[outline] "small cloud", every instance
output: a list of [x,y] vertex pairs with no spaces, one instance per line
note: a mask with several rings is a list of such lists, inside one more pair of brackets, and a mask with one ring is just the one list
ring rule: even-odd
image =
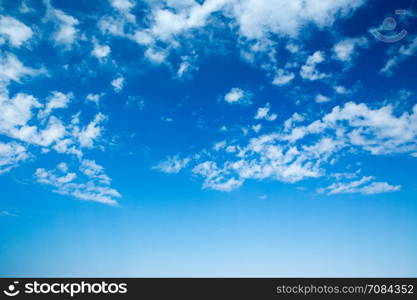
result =
[[273,121],[277,119],[277,114],[273,113],[271,114],[269,113],[270,109],[270,104],[268,103],[266,103],[265,107],[259,107],[255,115],[254,119],[260,120],[258,119],[264,119],[268,121]]
[[46,19],[55,23],[57,30],[53,34],[53,39],[57,45],[63,45],[69,47],[78,39],[79,31],[77,28],[79,21],[75,18],[67,14],[63,11],[55,8],[51,5],[51,0],[44,0],[47,10],[46,15]]
[[318,94],[315,98],[315,102],[318,103],[322,103],[329,102],[331,99],[328,97],[324,95],[320,94]]
[[174,121],[173,118],[169,117],[161,117],[161,121],[164,122],[165,122],[169,123]]
[[295,74],[291,72],[289,72],[283,69],[278,69],[276,72],[275,76],[272,83],[275,85],[279,85],[280,86],[288,84],[291,81],[295,78]]
[[307,79],[313,81],[317,80],[322,79],[328,76],[328,75],[317,70],[317,65],[323,63],[325,59],[324,53],[321,51],[316,51],[311,55],[307,58],[306,63],[301,67],[300,72],[300,76],[305,79]]
[[2,38],[6,38],[13,47],[19,47],[32,37],[33,32],[28,26],[12,17],[6,16],[0,16],[0,45]]
[[97,59],[101,60],[107,57],[111,52],[111,48],[107,45],[101,45],[97,42],[95,40],[94,45],[94,47],[91,53],[92,53],[93,57],[94,55]]
[[46,105],[44,110],[39,113],[39,118],[44,118],[50,114],[53,110],[58,109],[66,108],[73,97],[72,93],[65,94],[57,91],[53,91],[51,96],[48,97],[48,101]]
[[251,94],[239,88],[233,88],[224,96],[224,100],[228,103],[233,104],[250,104],[252,103],[250,99],[251,98]]
[[365,37],[362,37],[358,38],[350,38],[344,39],[340,41],[333,47],[334,55],[335,58],[343,62],[349,62],[357,55],[356,51],[359,47],[363,48],[368,46],[368,41]]
[[110,179],[104,172],[104,168],[91,160],[83,159],[80,166],[81,175],[85,176],[87,179],[87,183],[79,183],[75,180],[79,178],[76,173],[70,172],[67,164],[65,162],[58,164],[56,168],[52,170],[47,170],[43,168],[38,168],[35,173],[36,181],[42,184],[54,187],[54,192],[59,194],[72,196],[81,200],[92,201],[110,205],[117,205],[118,203],[116,199],[121,197],[120,193],[116,190],[110,187]]
[[366,176],[358,180],[349,182],[338,182],[331,185],[325,188],[322,188],[317,191],[320,193],[327,193],[328,195],[339,194],[348,194],[359,193],[367,195],[398,191],[402,188],[400,185],[395,186],[390,184],[386,182],[375,182],[373,176]]
[[138,96],[133,96],[129,95],[127,99],[126,106],[134,107],[141,111],[145,108],[145,100],[142,98]]
[[411,42],[403,45],[398,49],[397,54],[389,58],[386,62],[384,66],[379,72],[379,73],[383,74],[388,77],[393,75],[393,71],[392,69],[409,58],[411,56],[412,56],[417,53],[417,36],[415,36]]
[[257,133],[262,129],[262,125],[261,124],[258,124],[254,125],[251,127],[253,131]]
[[125,83],[125,80],[123,76],[120,75],[117,77],[112,81],[111,80],[111,84],[113,88],[116,93],[120,92],[123,88]]
[[167,157],[167,159],[163,161],[152,167],[152,169],[158,170],[162,172],[172,174],[179,173],[182,169],[186,167],[191,160],[189,159],[191,158],[185,158],[181,159],[178,155],[174,155],[176,156]]
[[0,217],[18,217],[19,215],[15,213],[5,210],[1,211],[0,212]]
[[347,94],[351,92],[348,90],[343,86],[337,85],[339,86],[335,86],[333,87],[336,93],[339,94]]
[[215,143],[213,147],[213,150],[218,151],[225,147],[226,145],[226,141],[222,141]]
[[102,94],[88,94],[86,97],[87,100],[96,104],[97,105],[99,105],[100,100],[103,95],[104,97],[104,93],[100,93]]

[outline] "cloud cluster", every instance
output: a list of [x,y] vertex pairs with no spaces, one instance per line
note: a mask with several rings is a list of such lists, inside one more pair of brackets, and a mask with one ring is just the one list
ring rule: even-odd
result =
[[[417,152],[417,105],[413,108],[411,113],[406,111],[399,115],[395,114],[392,106],[388,105],[377,108],[371,108],[362,103],[358,104],[349,101],[343,107],[337,106],[320,119],[307,123],[304,117],[297,113],[283,123],[282,130],[252,137],[247,144],[232,142],[223,142],[221,149],[232,149],[235,151],[221,151],[217,150],[213,152],[202,151],[191,163],[191,172],[204,178],[203,187],[223,191],[230,191],[239,187],[248,179],[269,179],[293,183],[309,178],[316,178],[328,175],[328,167],[336,163],[341,155],[354,151],[359,151],[373,155],[404,154],[415,156]],[[338,182],[320,191],[330,194],[343,193],[355,193],[372,194],[399,190],[400,186],[394,185],[384,182],[372,181],[374,177],[364,177],[365,179],[349,182]],[[351,179],[359,175],[356,173],[352,176],[343,178]]]
[[230,104],[244,104],[244,105],[252,103],[250,97],[251,99],[251,93],[247,92],[240,88],[232,88],[224,97],[224,101]]
[[32,37],[33,31],[28,26],[12,17],[8,16],[0,16],[0,45],[7,41],[14,47],[19,47]]
[[21,162],[30,157],[25,147],[18,143],[14,142],[4,143],[0,141],[0,175],[9,171],[16,166]]
[[79,24],[78,20],[72,16],[67,14],[63,11],[53,7],[50,0],[43,0],[46,7],[46,13],[45,20],[53,23],[56,28],[56,30],[52,33],[52,37],[56,45],[61,45],[68,48],[71,48],[72,44],[76,42],[79,37],[79,31],[77,27]]
[[[45,185],[51,186],[55,188],[54,192],[65,195],[69,195],[82,200],[93,201],[105,204],[113,205],[117,205],[117,200],[115,199],[122,197],[117,190],[110,188],[110,179],[104,172],[104,168],[91,160],[82,160],[80,166],[78,175],[74,172],[70,172],[67,164],[63,162],[57,165],[56,169],[50,170],[46,170],[43,168],[38,168],[35,173],[35,177],[38,182]],[[87,178],[80,183],[76,181],[81,174]]]
[[400,190],[401,186],[399,185],[394,186],[386,182],[379,182],[371,181],[375,178],[372,176],[368,176],[366,177],[362,177],[361,179],[353,181],[347,183],[341,182],[334,183],[329,186],[325,188],[322,188],[317,191],[320,193],[326,193],[330,195],[337,194],[346,194],[361,193],[366,195],[375,194],[381,193],[392,192]]
[[[324,28],[333,25],[336,20],[345,18],[365,2],[361,0],[335,0],[331,1],[295,0],[288,5],[288,1],[280,0],[247,0],[165,1],[147,1],[146,18],[139,23],[132,11],[136,6],[136,2],[132,0],[114,0],[110,1],[113,11],[100,19],[99,24],[100,31],[104,34],[126,38],[143,46],[145,50],[145,57],[155,63],[164,63],[171,51],[181,52],[184,47],[188,47],[193,36],[203,35],[208,36],[220,28],[224,30],[230,28],[233,34],[237,35],[244,48],[249,48],[245,56],[250,57],[261,51],[267,53],[273,50],[275,44],[271,40],[271,36],[279,36],[289,38],[297,37],[305,25],[313,25],[319,28]],[[284,84],[292,79],[292,74],[276,74],[275,84]],[[184,64],[179,70],[185,68],[186,64]]]
[[161,171],[161,172],[173,174],[180,172],[181,170],[187,166],[190,161],[190,158],[180,158],[178,154],[174,156],[168,157],[167,159],[152,167],[153,169]]
[[[109,187],[110,181],[97,164],[85,159],[84,150],[96,147],[104,129],[103,124],[107,117],[99,112],[88,122],[82,122],[80,112],[72,115],[68,121],[68,109],[74,98],[74,94],[53,91],[44,99],[39,99],[32,95],[24,93],[17,93],[10,95],[8,87],[11,82],[22,84],[27,78],[37,76],[45,71],[33,69],[24,65],[15,55],[9,52],[0,52],[0,174],[6,173],[30,157],[35,157],[34,152],[46,154],[52,151],[57,153],[74,157],[80,165],[80,169],[88,179],[87,183],[73,183],[74,177],[72,172],[61,176],[38,168],[37,175],[40,182],[54,186],[59,193],[70,195],[87,200],[96,201],[109,204],[116,204],[115,198],[121,197],[117,191]],[[19,47],[30,38],[32,32],[26,29],[25,25],[13,20],[1,17],[0,22],[9,27],[1,28],[0,37],[6,36],[9,42],[15,47]],[[72,31],[61,24],[60,33],[56,33],[57,41],[68,43],[72,43]],[[60,11],[48,6],[48,14],[52,14],[61,21],[71,21]],[[64,39],[64,34],[70,34]]]

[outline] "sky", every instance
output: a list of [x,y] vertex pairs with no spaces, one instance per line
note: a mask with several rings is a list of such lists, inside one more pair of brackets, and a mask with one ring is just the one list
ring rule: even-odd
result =
[[417,3],[412,1],[340,0],[141,0],[42,0],[0,0],[0,276],[191,277],[378,277],[417,276],[417,25]]

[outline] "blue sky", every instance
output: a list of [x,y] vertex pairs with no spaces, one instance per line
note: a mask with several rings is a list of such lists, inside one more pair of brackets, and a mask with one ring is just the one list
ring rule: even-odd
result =
[[416,81],[417,53],[417,8],[412,1],[377,1],[355,0],[320,1],[244,0],[160,0],[58,1],[0,0],[0,276],[417,276],[417,95]]

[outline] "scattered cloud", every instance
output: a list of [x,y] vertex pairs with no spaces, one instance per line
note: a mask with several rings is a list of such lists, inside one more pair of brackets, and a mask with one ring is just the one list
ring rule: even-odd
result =
[[69,169],[67,163],[60,163],[54,170],[47,170],[43,168],[38,168],[35,173],[36,181],[42,184],[54,187],[53,191],[59,194],[72,196],[81,200],[92,201],[110,205],[118,205],[117,198],[121,197],[120,193],[116,190],[110,187],[110,179],[104,172],[104,168],[98,165],[94,161],[88,160],[83,160],[80,169],[86,178],[86,183],[81,183],[77,181],[78,177],[77,173],[68,171]]
[[93,56],[95,56],[97,59],[102,60],[108,56],[109,56],[111,52],[111,48],[107,45],[102,45],[100,44],[96,41],[95,40],[93,44],[94,46],[92,52],[91,52]]
[[119,76],[115,78],[115,79],[111,81],[111,84],[113,88],[116,93],[120,92],[123,88],[125,83],[125,80],[123,76],[119,75]]
[[369,45],[369,41],[365,38],[364,37],[360,37],[358,38],[349,38],[343,39],[337,43],[336,43],[334,47],[333,46],[334,55],[336,59],[346,63],[351,62],[351,61],[357,54],[357,49],[366,47]]
[[96,104],[97,105],[99,105],[101,99],[104,95],[104,93],[98,94],[91,94],[91,93],[86,96],[86,98],[87,100]]
[[224,101],[231,104],[250,104],[252,103],[250,99],[251,98],[251,94],[239,88],[232,88],[224,97]]
[[361,193],[367,195],[398,191],[401,189],[401,185],[394,186],[389,184],[385,182],[377,182],[373,181],[375,177],[367,176],[355,181],[347,182],[342,182],[334,183],[329,186],[325,188],[319,189],[319,193],[326,193],[330,195],[337,194],[346,194]]
[[318,94],[317,96],[316,94],[315,101],[317,103],[323,103],[331,101],[332,100],[328,97],[324,95],[320,94]]
[[301,65],[300,74],[302,78],[307,79],[313,81],[317,80],[322,79],[328,76],[328,75],[317,70],[317,65],[322,63],[323,61],[324,63],[325,57],[324,52],[320,51],[316,51],[311,55],[307,58],[306,62],[302,67]]
[[351,92],[343,86],[339,85],[338,86],[334,86],[334,91],[338,94],[343,94],[341,95],[348,94]]
[[79,21],[75,18],[67,14],[63,11],[53,7],[50,0],[43,0],[46,6],[46,20],[53,22],[57,28],[54,32],[52,36],[54,40],[57,45],[62,45],[70,48],[73,43],[79,38],[79,31],[77,28]]
[[[326,169],[335,163],[342,156],[353,151],[371,155],[404,154],[414,155],[417,151],[417,104],[413,109],[413,113],[404,112],[400,115],[395,115],[392,107],[388,105],[373,109],[362,103],[358,104],[350,102],[341,107],[336,106],[321,118],[305,125],[306,121],[302,115],[295,113],[288,119],[284,123],[281,131],[267,133],[250,138],[247,144],[223,141],[218,148],[231,150],[208,152],[204,150],[198,153],[197,158],[187,162],[190,166],[192,173],[204,177],[203,187],[223,191],[230,191],[240,187],[247,179],[269,179],[293,183],[309,178],[317,178],[322,177],[327,173]],[[366,194],[372,194],[399,190],[401,186],[394,186],[384,182],[373,181],[374,177],[364,177],[360,180],[356,180],[349,183],[336,183],[321,191],[329,194],[355,192]],[[269,109],[260,111],[258,117],[265,118],[269,114]],[[337,176],[346,179],[357,177],[358,172],[350,176]]]
[[268,121],[273,121],[277,119],[277,114],[273,113],[271,115],[270,110],[270,105],[269,103],[265,103],[267,104],[263,107],[259,107],[254,117],[256,120],[264,119]]
[[393,68],[397,67],[397,65],[403,62],[409,58],[411,56],[417,53],[417,36],[414,36],[408,44],[403,45],[399,47],[398,52],[399,53],[390,53],[390,57],[386,62],[384,66],[380,71],[380,73],[390,77],[393,73]]
[[30,157],[30,155],[27,150],[24,146],[15,142],[4,143],[0,141],[0,175],[9,171],[13,168],[17,166],[19,163],[24,161]]
[[30,27],[12,17],[6,16],[0,16],[0,46],[6,40],[14,47],[20,47],[33,36],[33,32]]
[[10,81],[14,81],[19,83],[21,82],[21,78],[31,76],[35,76],[43,72],[40,70],[36,70],[25,66],[14,54],[8,53],[0,53],[0,84],[7,85]]
[[169,173],[172,174],[180,172],[183,168],[187,166],[191,159],[187,158],[181,158],[177,155],[174,156],[168,157],[167,158],[167,159],[152,167],[152,169],[158,170],[165,173]]
[[291,81],[295,78],[295,74],[291,72],[289,72],[283,69],[277,69],[275,76],[272,83],[275,85],[279,85],[280,86],[288,84]]

